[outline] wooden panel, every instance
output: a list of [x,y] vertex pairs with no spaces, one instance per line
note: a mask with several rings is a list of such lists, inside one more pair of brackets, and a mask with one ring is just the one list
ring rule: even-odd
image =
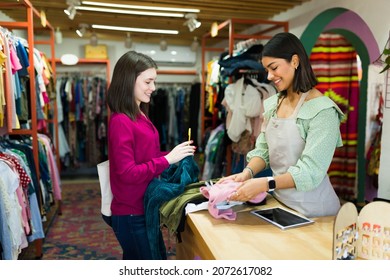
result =
[[[134,5],[171,7],[182,8],[193,8],[200,9],[200,13],[198,13],[198,20],[202,22],[202,26],[191,33],[183,23],[187,20],[184,18],[141,16],[84,11],[78,11],[74,19],[70,21],[64,11],[67,7],[66,1],[57,1],[35,0],[31,2],[37,11],[44,10],[46,14],[47,19],[54,28],[59,27],[63,33],[63,37],[77,39],[76,31],[80,23],[84,23],[89,25],[96,24],[143,28],[172,29],[179,30],[179,35],[164,35],[170,45],[190,45],[194,37],[201,38],[203,34],[209,32],[212,23],[216,22],[220,23],[232,18],[249,19],[269,19],[275,15],[308,1],[306,0],[264,0],[260,1],[254,0],[248,0],[243,3],[239,1],[229,0],[214,1],[198,0],[181,1],[177,0],[157,1],[132,1],[110,0],[97,0],[97,2],[101,2]],[[26,14],[19,9],[15,9],[15,0],[1,0],[0,11],[17,21],[26,21]],[[124,32],[103,30],[95,30],[99,39],[103,39],[120,41],[124,41],[126,35]],[[132,35],[133,42],[152,43],[158,43],[162,37],[157,34],[151,34],[133,32]],[[40,21],[35,21],[36,30],[35,34],[40,35]],[[249,26],[240,26],[235,26],[238,33]],[[88,39],[92,32],[91,28],[85,35]],[[222,33],[220,38],[224,38]]]

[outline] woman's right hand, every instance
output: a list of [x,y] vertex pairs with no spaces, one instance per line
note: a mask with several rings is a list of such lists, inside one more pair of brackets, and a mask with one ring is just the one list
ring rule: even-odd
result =
[[178,162],[182,160],[184,158],[188,156],[193,156],[195,152],[196,148],[195,146],[189,145],[193,143],[193,140],[189,140],[191,141],[186,141],[180,144],[173,148],[171,152],[166,155],[165,156],[170,165]]
[[251,179],[251,175],[245,170],[244,170],[240,173],[234,174],[226,177],[222,177],[217,183],[219,184],[225,182],[223,181],[232,180],[236,182],[243,182],[249,179]]

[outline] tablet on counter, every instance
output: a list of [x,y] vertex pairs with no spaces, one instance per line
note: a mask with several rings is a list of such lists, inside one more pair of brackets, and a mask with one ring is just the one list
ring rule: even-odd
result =
[[274,207],[276,208],[271,208],[251,211],[251,213],[280,228],[284,230],[286,229],[303,226],[315,223],[310,219],[285,209],[278,207]]

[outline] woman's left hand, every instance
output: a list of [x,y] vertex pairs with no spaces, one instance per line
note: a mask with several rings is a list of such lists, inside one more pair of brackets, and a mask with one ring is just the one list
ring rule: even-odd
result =
[[268,181],[266,177],[262,177],[264,178],[257,178],[251,179],[244,181],[241,185],[237,187],[236,191],[232,193],[229,199],[231,201],[240,201],[245,202],[253,199],[259,194],[262,192],[266,192],[268,188]]

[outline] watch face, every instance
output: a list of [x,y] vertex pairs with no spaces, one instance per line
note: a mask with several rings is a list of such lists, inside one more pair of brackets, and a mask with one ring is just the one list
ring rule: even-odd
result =
[[275,181],[276,180],[270,180],[268,183],[269,188],[270,190],[274,190],[276,186]]

